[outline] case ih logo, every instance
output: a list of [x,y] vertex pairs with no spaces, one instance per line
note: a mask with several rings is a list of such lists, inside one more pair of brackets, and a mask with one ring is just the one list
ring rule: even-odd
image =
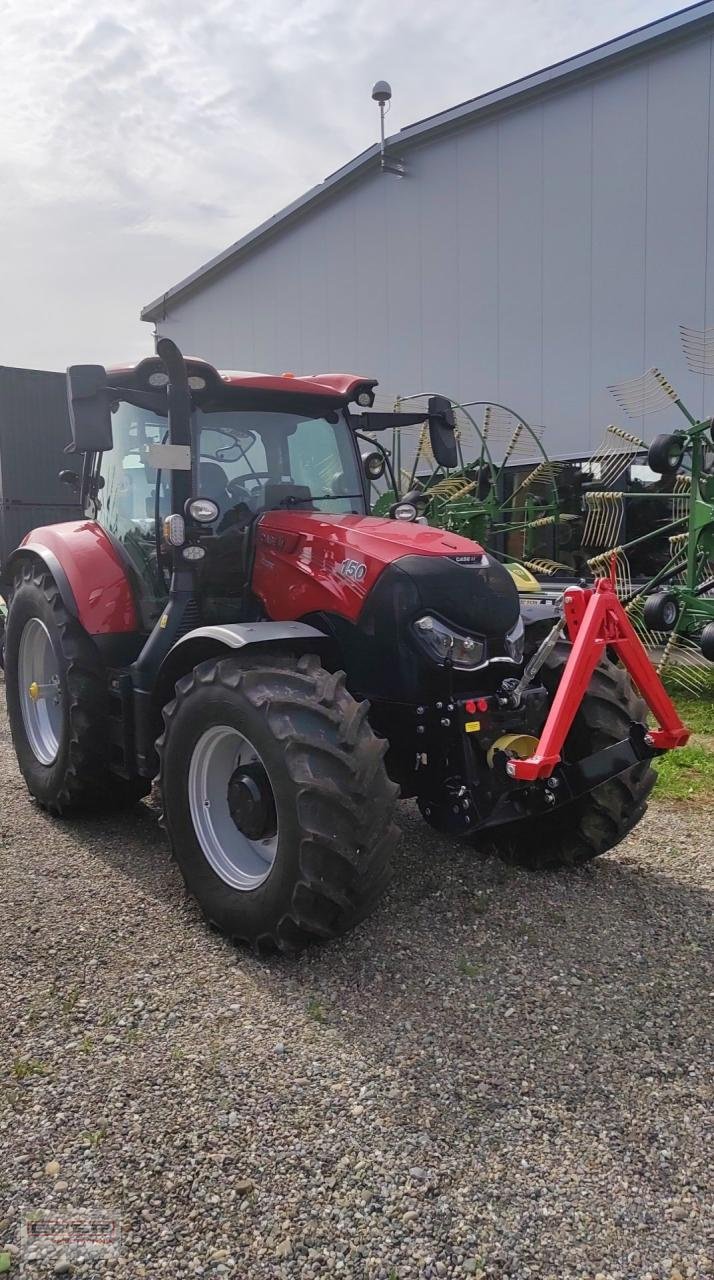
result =
[[364,580],[367,570],[366,564],[352,559],[347,559],[337,566],[337,571],[339,575],[348,579],[356,583],[360,583]]
[[289,553],[294,552],[297,548],[300,540],[299,535],[283,532],[260,529],[258,535],[258,540],[261,544],[274,550]]

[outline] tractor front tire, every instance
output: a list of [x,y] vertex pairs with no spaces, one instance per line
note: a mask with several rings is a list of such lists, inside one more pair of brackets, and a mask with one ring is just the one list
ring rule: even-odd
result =
[[[645,812],[647,799],[657,777],[648,762],[643,762],[597,787],[578,800],[555,811],[497,831],[490,838],[491,848],[502,860],[536,870],[579,866],[614,848],[638,824]],[[565,744],[564,759],[574,762],[627,737],[632,721],[646,722],[646,705],[638,695],[626,671],[604,658],[594,672]],[[571,650],[566,644],[557,645],[542,672],[543,681],[553,697]]]
[[164,818],[174,854],[188,888],[209,923],[226,936],[265,951],[297,951],[313,940],[326,940],[344,933],[367,915],[390,879],[390,854],[399,832],[391,823],[398,789],[389,779],[384,766],[386,743],[375,736],[367,720],[368,703],[357,703],[345,689],[343,673],[328,673],[314,654],[266,651],[204,662],[177,683],[176,698],[163,709],[165,729],[157,744]]
[[[98,653],[82,626],[66,609],[50,572],[27,560],[14,580],[8,611],[4,652],[7,705],[12,737],[18,763],[31,795],[55,816],[87,808],[114,808],[134,804],[150,790],[150,781],[140,778],[126,780],[110,772],[107,751],[108,694],[105,674]],[[34,699],[29,693],[37,685]]]

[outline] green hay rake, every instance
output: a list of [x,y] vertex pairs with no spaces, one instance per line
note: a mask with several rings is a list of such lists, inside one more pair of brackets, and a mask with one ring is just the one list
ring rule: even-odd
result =
[[[458,466],[447,473],[434,462],[426,428],[403,428],[393,433],[391,453],[399,493],[391,489],[379,494],[372,508],[378,514],[387,511],[397,498],[418,494],[430,523],[477,540],[504,559],[521,562],[533,572],[548,575],[571,570],[569,565],[555,561],[549,553],[558,540],[567,542],[566,525],[579,519],[576,514],[562,512],[557,481],[564,464],[549,459],[541,442],[542,428],[534,427],[512,408],[490,402],[459,403],[452,399],[457,425]],[[425,407],[430,392],[398,397],[391,407],[398,408],[424,400]],[[514,482],[514,469],[520,477]]]
[[[711,663],[714,659],[714,430],[712,418],[697,420],[663,372],[653,367],[640,377],[609,387],[620,407],[632,418],[676,407],[686,424],[676,431],[656,436],[647,452],[648,467],[670,485],[666,494],[661,488],[647,493],[627,494],[604,487],[585,496],[586,518],[582,543],[597,551],[586,562],[594,574],[614,564],[617,588],[635,625],[652,652],[659,670],[690,692],[701,691],[711,677]],[[661,509],[663,497],[669,504],[669,517],[663,524],[654,507],[647,532],[622,544],[617,541],[627,503],[656,501]],[[714,374],[714,329],[702,331],[680,328],[687,362],[692,372]],[[668,548],[661,565],[651,576],[633,586],[632,557],[655,546]],[[599,475],[600,483],[621,476],[631,459],[620,457],[624,465],[618,474],[613,447]],[[637,450],[645,446],[636,436],[627,437]]]

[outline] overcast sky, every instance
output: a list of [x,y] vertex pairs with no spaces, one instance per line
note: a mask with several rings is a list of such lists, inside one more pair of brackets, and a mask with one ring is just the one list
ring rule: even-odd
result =
[[151,327],[138,321],[139,308],[376,140],[379,116],[369,94],[375,78],[388,78],[394,90],[389,132],[664,15],[669,9],[659,0],[440,0],[424,6],[408,0],[172,0],[0,0],[0,267],[1,273],[0,364],[62,369],[70,362],[135,359],[152,350]]

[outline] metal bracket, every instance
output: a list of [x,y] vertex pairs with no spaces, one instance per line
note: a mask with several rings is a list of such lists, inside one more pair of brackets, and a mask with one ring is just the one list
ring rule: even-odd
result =
[[682,723],[617,595],[613,582],[604,578],[596,582],[594,589],[569,588],[564,595],[565,619],[572,648],[535,753],[529,759],[508,761],[507,768],[509,776],[521,781],[533,781],[550,777],[561,758],[562,749],[596,666],[608,648],[618,655],[660,726],[647,733],[645,741],[650,748],[669,749],[685,745],[691,735]]

